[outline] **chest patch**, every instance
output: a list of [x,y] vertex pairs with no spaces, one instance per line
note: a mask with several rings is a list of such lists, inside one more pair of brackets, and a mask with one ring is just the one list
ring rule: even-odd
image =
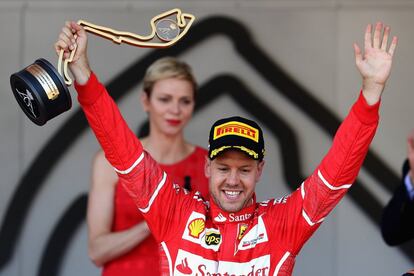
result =
[[187,221],[186,226],[183,233],[182,238],[183,239],[197,243],[200,243],[201,237],[204,235],[205,231],[205,215],[197,212],[192,212],[190,216]]
[[251,228],[242,238],[238,246],[238,250],[246,250],[254,247],[258,244],[266,242],[268,242],[268,237],[265,225],[261,216],[259,216],[258,219],[258,223]]
[[238,234],[237,239],[240,240],[242,239],[244,235],[246,230],[247,230],[248,226],[248,224],[247,224],[242,223],[238,225]]
[[204,231],[205,227],[205,220],[201,218],[196,218],[189,222],[188,228],[189,234],[192,237],[198,239],[201,233]]
[[210,229],[206,231],[205,240],[206,245],[210,246],[211,245],[219,245],[221,242],[221,236],[220,232],[216,229]]
[[174,265],[174,275],[207,275],[246,275],[269,275],[270,265],[270,255],[266,255],[252,259],[248,262],[241,262],[219,261],[210,260],[203,257],[180,249],[178,252]]

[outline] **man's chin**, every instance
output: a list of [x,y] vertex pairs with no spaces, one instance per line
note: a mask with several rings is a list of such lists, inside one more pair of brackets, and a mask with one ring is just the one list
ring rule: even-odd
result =
[[224,211],[230,213],[234,213],[240,211],[242,208],[243,210],[243,202],[238,201],[230,202],[227,200],[223,198],[222,197],[219,201],[217,197],[212,194],[212,197],[217,206]]
[[243,206],[241,203],[232,203],[234,204],[228,203],[222,203],[221,205],[220,203],[220,208],[225,211],[229,213],[235,213],[241,210]]

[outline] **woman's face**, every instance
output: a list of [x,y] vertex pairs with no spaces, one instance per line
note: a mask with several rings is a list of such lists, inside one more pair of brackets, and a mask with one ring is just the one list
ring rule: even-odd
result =
[[150,122],[151,128],[157,128],[158,131],[170,136],[176,135],[181,133],[188,122],[191,119],[195,103],[193,87],[189,81],[175,78],[169,78],[155,82],[153,89],[149,98],[146,93],[142,93],[142,103],[145,111],[148,113]]

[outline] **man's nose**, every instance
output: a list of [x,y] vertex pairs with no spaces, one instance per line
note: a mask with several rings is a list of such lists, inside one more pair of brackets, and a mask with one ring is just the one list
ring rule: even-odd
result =
[[234,186],[239,184],[239,177],[237,171],[233,170],[235,171],[231,170],[227,178],[227,184],[231,185],[235,185]]

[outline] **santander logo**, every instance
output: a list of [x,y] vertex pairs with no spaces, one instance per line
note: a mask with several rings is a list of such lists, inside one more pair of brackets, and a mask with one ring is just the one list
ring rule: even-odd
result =
[[[229,222],[241,222],[249,219],[252,215],[251,213],[248,213],[237,215],[234,213],[230,213],[228,216]],[[219,213],[214,219],[214,221],[219,222],[224,222],[228,219],[221,213]]]
[[220,212],[214,219],[214,221],[219,222],[225,222],[227,220],[225,216],[223,216]]
[[[269,266],[264,266],[266,267],[260,266],[256,266],[254,263],[253,266],[252,264],[248,270],[247,270],[242,274],[237,274],[239,276],[264,276],[268,275],[269,271]],[[233,274],[234,270],[230,270],[230,271],[216,273],[208,270],[206,266],[207,265],[201,264],[198,267],[198,271],[200,274],[196,273],[196,275],[207,276],[213,275],[216,276],[230,276],[237,275]]]
[[173,275],[186,275],[211,276],[265,276],[269,275],[270,269],[270,255],[266,255],[255,258],[247,262],[237,262],[217,260],[211,260],[199,255],[195,254],[179,249],[175,263]]
[[192,270],[191,269],[188,265],[188,263],[187,258],[184,258],[181,263],[176,266],[176,268],[179,272],[183,274],[188,275],[192,274]]
[[235,213],[230,213],[229,216],[229,221],[232,222],[239,222],[244,221],[250,218],[252,215],[253,214],[249,213],[238,215],[233,214]]

